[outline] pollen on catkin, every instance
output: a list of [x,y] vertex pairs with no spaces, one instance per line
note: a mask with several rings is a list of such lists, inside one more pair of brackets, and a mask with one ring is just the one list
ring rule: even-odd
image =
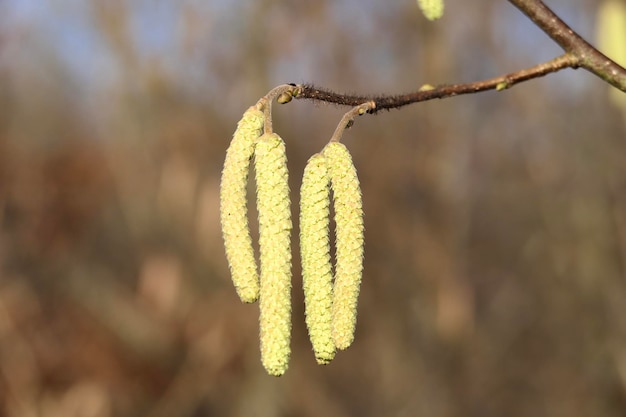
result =
[[338,142],[330,142],[321,153],[327,158],[333,195],[335,216],[336,250],[336,258],[332,310],[332,333],[335,346],[339,349],[346,349],[353,342],[356,323],[358,297],[359,293],[363,266],[364,240],[364,227],[361,192],[358,177],[350,154],[345,145]]
[[418,5],[425,17],[429,20],[436,20],[442,17],[444,10],[444,0],[417,0]]
[[270,375],[281,376],[287,369],[290,356],[291,308],[290,298],[291,290],[291,260],[290,237],[292,226],[290,207],[286,152],[284,142],[276,133],[266,134],[258,140],[255,151],[255,164],[257,195],[257,206],[259,218],[260,274],[260,336],[262,364]]
[[220,190],[220,213],[222,230],[227,258],[229,265],[232,279],[238,295],[243,302],[248,303],[255,302],[259,295],[259,281],[256,263],[249,230],[247,212],[247,187],[248,175],[251,158],[254,152],[256,142],[262,133],[264,122],[264,114],[254,106],[248,109],[239,122],[227,152],[221,179]]
[[333,283],[329,237],[330,193],[330,178],[325,158],[321,153],[312,156],[307,163],[305,168],[301,187],[300,200],[300,246],[302,267],[306,322],[316,361],[320,364],[327,364],[334,358],[336,350],[332,335],[332,303]]

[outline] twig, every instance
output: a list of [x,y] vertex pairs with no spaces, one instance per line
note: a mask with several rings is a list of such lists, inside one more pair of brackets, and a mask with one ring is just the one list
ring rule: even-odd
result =
[[416,92],[400,95],[390,96],[386,95],[378,96],[363,96],[349,95],[337,93],[308,84],[298,85],[293,95],[296,99],[308,99],[349,106],[357,106],[367,102],[373,102],[374,106],[366,112],[372,114],[382,110],[388,110],[402,107],[414,103],[460,95],[480,92],[490,90],[501,90],[509,88],[518,83],[543,76],[567,68],[576,68],[577,60],[571,55],[567,53],[563,55],[541,64],[522,70],[486,80],[469,83],[437,86],[438,87],[425,86]]
[[264,128],[264,133],[270,134],[273,133],[272,120],[271,114],[273,101],[276,100],[282,104],[288,103],[292,98],[297,87],[293,84],[284,84],[276,87],[269,91],[265,96],[258,100],[256,104],[257,109],[261,110],[265,113]]
[[596,49],[575,32],[540,0],[508,0],[565,50],[565,54],[544,63],[525,69],[491,79],[469,83],[436,86],[425,85],[417,91],[400,95],[362,96],[337,93],[310,84],[292,85],[293,89],[288,92],[289,98],[308,99],[349,106],[358,106],[366,102],[373,102],[374,106],[366,112],[373,114],[383,109],[387,110],[399,108],[414,103],[491,90],[501,90],[509,88],[516,84],[568,68],[576,69],[581,67],[591,72],[622,91],[626,93],[626,70]]
[[337,127],[334,133],[329,142],[340,142],[343,134],[345,130],[351,127],[356,117],[362,115],[366,113],[372,113],[375,109],[375,104],[372,100],[355,107],[346,113],[345,113]]

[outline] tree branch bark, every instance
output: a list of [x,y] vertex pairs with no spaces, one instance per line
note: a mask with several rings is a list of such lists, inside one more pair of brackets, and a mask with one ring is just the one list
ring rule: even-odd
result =
[[310,84],[297,85],[292,96],[299,99],[311,99],[340,105],[355,106],[368,102],[373,102],[374,106],[366,112],[372,114],[382,110],[388,110],[405,106],[414,103],[491,90],[503,90],[525,81],[543,76],[567,68],[575,68],[577,60],[568,53],[541,64],[525,69],[493,78],[476,82],[448,85],[433,87],[425,84],[419,91],[401,95],[390,96],[386,95],[378,96],[365,96],[336,93]]

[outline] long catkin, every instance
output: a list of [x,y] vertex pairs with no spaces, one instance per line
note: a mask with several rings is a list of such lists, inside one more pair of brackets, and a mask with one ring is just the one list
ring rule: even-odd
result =
[[255,151],[255,165],[257,192],[257,205],[259,216],[260,278],[260,335],[262,363],[269,374],[279,376],[287,370],[290,354],[291,310],[290,296],[291,292],[291,260],[290,237],[292,226],[290,207],[286,151],[283,140],[276,134],[265,134],[258,140]]
[[255,302],[259,296],[259,281],[256,263],[249,230],[247,212],[247,200],[246,196],[248,175],[251,158],[254,152],[256,142],[263,132],[264,116],[262,112],[254,107],[250,107],[239,122],[227,152],[221,179],[220,190],[220,213],[222,230],[227,258],[231,273],[232,281],[241,300],[246,303]]
[[321,154],[315,154],[308,161],[305,168],[301,187],[300,206],[300,249],[301,253],[306,322],[316,361],[320,364],[327,364],[334,358],[336,350],[332,335],[332,271],[330,253],[329,233],[330,197],[330,179],[325,157]]
[[331,185],[333,192],[336,231],[336,261],[333,291],[332,316],[332,333],[335,346],[339,349],[346,349],[353,342],[356,323],[358,298],[363,268],[364,234],[363,214],[361,192],[358,177],[350,154],[345,145],[338,142],[331,142],[322,151],[327,160],[330,172]]

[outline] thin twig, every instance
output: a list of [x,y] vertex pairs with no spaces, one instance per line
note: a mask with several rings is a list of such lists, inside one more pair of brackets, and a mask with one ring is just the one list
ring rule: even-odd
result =
[[334,133],[329,142],[340,142],[341,139],[345,130],[351,127],[356,117],[362,115],[366,113],[370,113],[374,110],[376,105],[373,101],[368,101],[357,106],[353,108],[349,111],[345,113],[337,127]]
[[289,102],[297,90],[297,87],[293,84],[284,84],[276,87],[271,90],[256,103],[256,108],[263,111],[265,115],[264,128],[264,133],[269,134],[273,133],[271,112],[272,110],[272,104],[274,100],[278,100],[282,104]]
[[438,86],[422,88],[418,91],[406,94],[391,96],[386,95],[378,96],[363,96],[349,95],[337,93],[308,84],[298,85],[293,95],[296,99],[308,99],[349,106],[358,106],[367,102],[373,102],[374,106],[366,112],[374,114],[382,109],[387,110],[399,108],[414,103],[491,90],[501,90],[509,88],[518,83],[543,76],[567,68],[576,68],[577,60],[569,53],[563,55],[541,64],[522,70],[486,80],[469,83]]
[[508,0],[565,50],[565,54],[544,63],[525,69],[491,79],[469,83],[436,86],[438,87],[425,86],[414,92],[399,95],[363,96],[337,93],[308,84],[294,86],[295,90],[289,90],[288,101],[292,97],[300,99],[308,99],[349,106],[357,106],[366,102],[373,102],[375,106],[366,112],[375,113],[383,109],[387,110],[399,108],[414,103],[491,90],[501,90],[509,88],[518,83],[526,81],[568,68],[576,69],[581,67],[591,72],[622,91],[626,92],[626,70],[596,49],[575,32],[540,0]]

